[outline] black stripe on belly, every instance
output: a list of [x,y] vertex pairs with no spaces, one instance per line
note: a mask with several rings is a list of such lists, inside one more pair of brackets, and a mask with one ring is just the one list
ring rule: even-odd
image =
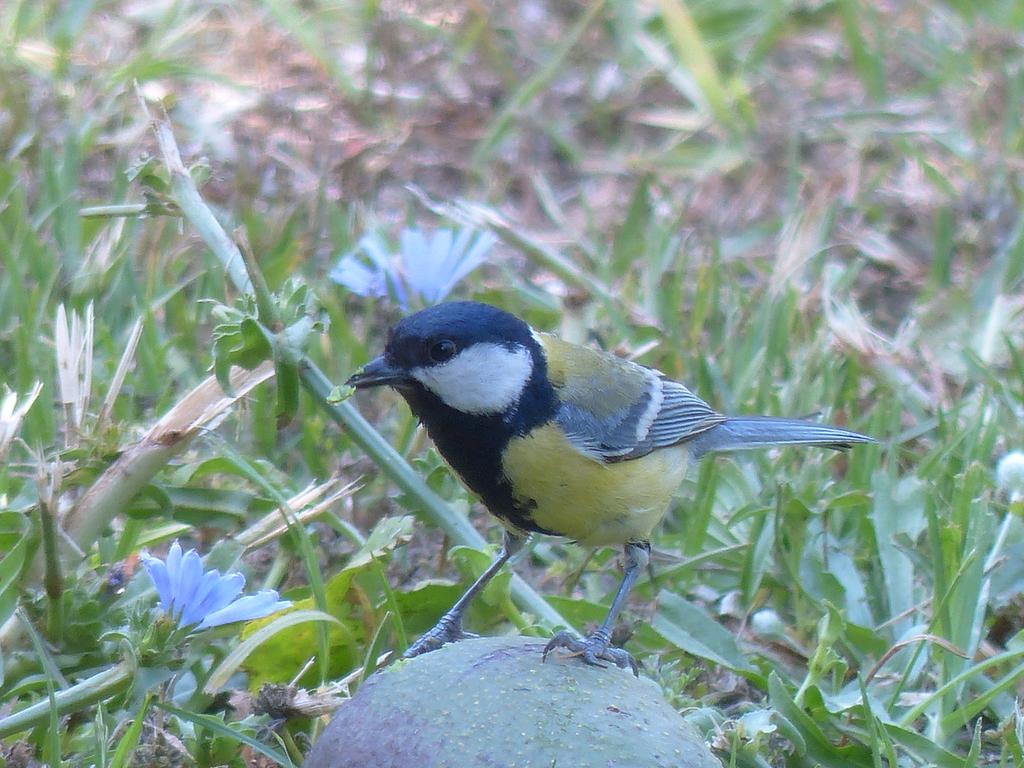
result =
[[[502,454],[511,437],[526,433],[537,423],[542,410],[535,407],[524,413],[523,402],[511,419],[504,415],[477,415],[464,413],[448,406],[426,389],[418,386],[401,392],[415,415],[421,420],[440,453],[469,489],[478,495],[489,511],[502,520],[523,531],[557,535],[533,522],[532,510],[536,505],[532,500],[525,503],[517,500],[502,469]],[[528,405],[537,406],[531,400]]]

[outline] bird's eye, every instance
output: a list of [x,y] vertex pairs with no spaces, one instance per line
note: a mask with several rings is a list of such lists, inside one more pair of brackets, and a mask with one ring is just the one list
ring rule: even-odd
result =
[[434,343],[429,350],[430,359],[439,363],[447,361],[455,355],[456,351],[456,344],[450,340],[445,339]]

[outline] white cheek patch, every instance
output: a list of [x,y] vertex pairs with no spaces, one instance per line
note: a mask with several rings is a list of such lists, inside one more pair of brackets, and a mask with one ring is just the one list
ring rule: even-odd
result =
[[532,373],[533,363],[529,350],[520,346],[513,348],[491,343],[478,343],[467,348],[450,360],[440,365],[419,367],[410,374],[451,408],[470,414],[500,413],[517,402]]

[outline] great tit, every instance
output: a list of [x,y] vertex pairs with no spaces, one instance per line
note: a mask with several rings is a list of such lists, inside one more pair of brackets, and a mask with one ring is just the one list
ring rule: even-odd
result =
[[534,330],[518,317],[493,306],[474,302],[452,302],[433,306],[403,318],[390,332],[384,352],[347,381],[358,389],[386,385],[396,388],[425,427],[442,456],[505,528],[503,545],[493,563],[429,632],[410,647],[404,656],[412,657],[464,636],[460,623],[467,606],[532,532],[568,538],[586,546],[625,545],[624,578],[601,627],[582,640],[567,631],[556,634],[544,650],[563,648],[598,666],[603,661],[638,670],[628,652],[610,645],[611,628],[635,581],[649,560],[651,533],[664,516],[690,462],[710,453],[778,445],[808,445],[844,449],[873,439],[846,429],[800,420],[765,417],[733,417],[720,414],[684,386],[653,369]]

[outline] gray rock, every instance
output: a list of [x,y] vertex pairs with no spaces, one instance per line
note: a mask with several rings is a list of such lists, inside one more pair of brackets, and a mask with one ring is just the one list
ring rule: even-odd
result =
[[468,639],[408,661],[401,661],[372,676],[340,710],[311,751],[304,765],[314,768],[722,768],[697,732],[665,701],[656,683],[618,668],[595,668],[554,652],[542,663],[543,640],[518,637]]

